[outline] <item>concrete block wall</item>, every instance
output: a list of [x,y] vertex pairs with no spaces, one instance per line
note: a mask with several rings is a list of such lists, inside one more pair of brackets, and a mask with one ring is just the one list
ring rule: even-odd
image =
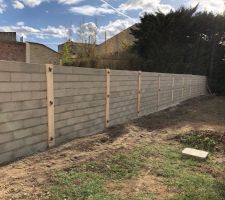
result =
[[[128,121],[169,107],[177,104],[187,99],[206,94],[206,77],[201,76],[170,74],[164,74],[141,72],[141,82],[139,82],[139,72],[135,71],[127,71],[111,70],[109,86],[107,82],[106,70],[101,69],[53,66],[54,104],[54,125],[53,129],[55,145],[57,145],[75,138],[91,135],[103,131],[106,127],[106,113],[109,113],[109,126],[123,123]],[[9,161],[47,149],[49,144],[48,137],[48,117],[47,98],[48,93],[47,89],[46,66],[42,65],[30,64],[4,61],[0,61],[0,164]],[[106,92],[107,84],[110,89],[109,102],[109,110],[107,110],[106,101]],[[140,100],[140,112],[138,112],[138,103]],[[137,94],[140,87],[140,95]]]
[[141,116],[149,114],[157,111],[158,101],[158,79],[159,75],[156,73],[152,73],[142,72],[141,81],[141,105],[140,114]]
[[74,138],[84,136],[91,135],[100,131],[104,130],[105,120],[105,70],[99,69],[92,69],[84,68],[70,67],[54,66],[54,83],[55,105],[55,125],[56,143],[58,144]]
[[110,89],[111,93],[110,98],[110,107],[109,111],[110,115],[109,125],[112,126],[119,123],[122,123],[135,118],[137,117],[137,98],[138,76],[138,72],[133,71],[129,71],[111,70],[111,78]]
[[45,65],[36,65],[14,62],[0,61],[0,163],[14,160],[22,156],[25,156],[47,148],[47,120],[46,97],[46,88]]

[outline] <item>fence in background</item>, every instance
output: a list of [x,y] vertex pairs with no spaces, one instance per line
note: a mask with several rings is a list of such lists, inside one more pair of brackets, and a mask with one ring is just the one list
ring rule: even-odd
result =
[[38,151],[42,151],[48,148],[48,146],[53,146],[72,139],[97,133],[108,127],[118,124],[167,108],[185,100],[198,96],[206,94],[206,77],[202,76],[170,74],[140,72],[132,71],[124,71],[70,67],[30,64],[14,62],[0,61],[0,163],[11,161],[17,158],[31,154]]

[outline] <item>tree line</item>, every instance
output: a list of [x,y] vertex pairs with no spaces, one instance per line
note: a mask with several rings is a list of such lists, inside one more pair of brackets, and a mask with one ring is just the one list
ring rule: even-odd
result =
[[224,58],[225,52],[224,44],[225,40],[225,15],[216,15],[212,13],[204,12],[197,12],[197,6],[194,8],[181,8],[175,11],[165,14],[159,11],[153,14],[146,13],[141,19],[141,21],[136,27],[132,29],[132,33],[136,39],[135,43],[133,46],[133,51],[143,58],[143,63],[139,68],[140,70],[147,71],[170,73],[204,75],[208,75],[208,83],[210,88],[213,93],[221,94],[225,94],[225,62]]

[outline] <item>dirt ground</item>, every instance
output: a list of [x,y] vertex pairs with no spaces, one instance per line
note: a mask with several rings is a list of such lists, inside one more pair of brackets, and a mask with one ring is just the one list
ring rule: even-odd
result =
[[[106,157],[121,151],[132,149],[138,143],[143,141],[150,143],[160,143],[164,142],[168,143],[173,142],[169,139],[174,137],[174,131],[184,133],[191,130],[198,131],[213,131],[219,133],[223,139],[225,136],[225,97],[202,97],[187,101],[180,105],[142,118],[128,123],[111,128],[103,133],[86,138],[77,139],[61,146],[23,159],[13,163],[0,167],[1,180],[0,185],[0,199],[6,200],[13,199],[50,199],[49,186],[52,174],[55,170],[67,169],[75,165],[89,161],[95,160],[101,157]],[[173,192],[168,189],[164,184],[162,184],[159,178],[148,173],[148,171],[128,181],[123,181],[119,186],[123,191],[124,195],[129,194],[130,190],[140,190],[140,188],[151,188],[152,191],[159,194],[160,199],[171,196]],[[212,173],[212,175],[217,176],[223,179],[225,175],[218,171],[214,171],[202,163],[201,171]],[[218,153],[216,159],[221,163],[225,163],[225,158],[224,154]],[[114,185],[108,185],[109,190],[115,190]]]

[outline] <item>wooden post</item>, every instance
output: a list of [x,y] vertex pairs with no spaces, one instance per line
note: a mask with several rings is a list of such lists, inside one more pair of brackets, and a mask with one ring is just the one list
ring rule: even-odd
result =
[[172,103],[174,100],[174,89],[175,79],[174,75],[172,75]]
[[139,114],[140,113],[141,105],[141,76],[142,72],[140,70],[138,73],[138,84],[137,99],[137,113]]
[[55,133],[54,116],[54,88],[53,71],[53,65],[51,64],[46,64],[46,68],[47,86],[47,98],[48,116],[48,146],[51,147],[55,145]]
[[105,122],[105,127],[108,128],[109,126],[109,116],[110,112],[109,114],[110,104],[110,69],[106,69],[106,108],[105,113],[106,111],[105,115],[105,119],[106,117]]
[[182,83],[182,100],[184,97],[184,76],[183,74]]
[[157,110],[159,110],[160,96],[161,85],[160,82],[160,74],[158,74],[158,90],[157,103]]

